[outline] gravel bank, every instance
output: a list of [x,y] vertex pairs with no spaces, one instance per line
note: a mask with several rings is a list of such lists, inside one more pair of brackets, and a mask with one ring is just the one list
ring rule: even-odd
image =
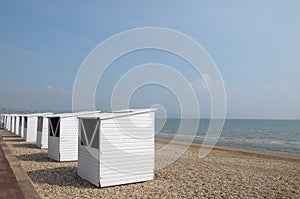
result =
[[[47,158],[47,150],[38,149],[35,144],[23,142],[20,138],[15,138],[5,137],[6,142],[12,152],[20,162],[23,168],[27,173],[41,197],[46,198],[89,198],[93,197],[102,198],[189,198],[299,198],[300,194],[300,156],[288,157],[284,155],[276,154],[273,156],[268,153],[249,153],[233,150],[213,150],[205,159],[198,159],[196,145],[189,150],[174,163],[160,170],[155,172],[155,180],[145,182],[99,189],[77,176],[77,162],[67,162],[59,163]],[[163,155],[157,160],[157,164],[176,154],[178,146],[174,146],[174,149]],[[156,141],[156,149],[158,150],[166,144],[166,142]]]

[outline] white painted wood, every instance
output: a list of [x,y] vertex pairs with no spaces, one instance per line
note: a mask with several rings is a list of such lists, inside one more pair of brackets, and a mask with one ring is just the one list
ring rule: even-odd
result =
[[[154,175],[154,137],[155,133],[154,129],[155,115],[155,109],[144,109],[140,110],[125,110],[112,113],[101,113],[94,117],[88,116],[79,116],[79,136],[85,135],[82,142],[87,144],[85,145],[79,144],[78,171],[78,175],[96,186],[101,187],[117,185],[144,181],[153,179]],[[89,142],[89,141],[93,139],[92,133],[99,133],[99,149],[93,148]],[[99,121],[100,127],[99,129],[87,128],[83,128],[86,123],[87,125],[87,120]]]
[[12,122],[11,131],[14,135],[15,133],[15,117],[13,114],[11,120],[12,120],[11,124]]
[[9,130],[10,118],[10,116],[8,114],[6,117],[6,130]]
[[[36,142],[37,138],[37,133],[38,117],[41,116],[47,116],[53,114],[51,113],[34,113],[32,114],[27,114],[23,116],[22,126],[23,130],[23,135],[21,135],[25,140],[27,142]],[[27,121],[27,125],[25,124],[26,119]]]
[[58,161],[60,160],[59,155],[59,138],[57,137],[49,136],[48,139],[48,157],[54,160]]
[[42,125],[41,129],[37,129],[37,137],[36,144],[39,148],[46,149],[48,148],[48,118],[45,116],[39,116],[38,119],[41,118],[42,120]]
[[7,125],[7,130],[10,131],[11,131],[11,117],[9,114],[7,117],[7,123],[6,127]]
[[35,116],[33,117],[27,116],[27,128],[25,128],[24,134],[24,138],[26,142],[34,142],[36,141],[36,137],[37,121],[37,117]]
[[19,137],[20,135],[23,139],[24,135],[24,116],[19,116]]
[[[88,180],[90,182],[96,186],[99,186],[99,159],[95,158],[86,148],[85,146],[79,145],[78,160],[78,175],[84,179]],[[95,150],[94,154],[99,154],[99,150],[97,149],[92,149],[90,150]]]
[[16,115],[15,120],[16,121],[15,124],[15,134],[18,135],[19,135],[19,130],[20,124],[19,119],[19,115]]
[[[60,162],[65,161],[78,161],[78,121],[77,116],[91,115],[92,114],[98,113],[101,111],[86,111],[84,112],[71,113],[57,114],[47,116],[49,124],[48,127],[48,157]],[[52,122],[51,121],[56,118],[59,118],[59,128],[58,130],[60,135],[57,138],[55,135],[51,136],[50,134]],[[57,142],[52,141],[56,140]],[[55,132],[55,128],[53,131]]]

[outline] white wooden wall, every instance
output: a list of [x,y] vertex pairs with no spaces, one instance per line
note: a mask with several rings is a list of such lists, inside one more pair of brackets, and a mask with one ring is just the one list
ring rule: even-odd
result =
[[48,147],[48,119],[47,117],[43,117],[43,124],[42,131],[37,131],[37,138],[36,143],[39,148],[47,149]]
[[128,120],[128,116],[124,118],[118,118],[114,120],[102,120],[101,122],[100,153],[100,183],[101,187],[122,184],[144,181],[153,179],[154,175],[154,112],[130,116],[130,120]]
[[24,137],[24,116],[20,116],[22,117],[22,120],[20,120],[21,125],[19,130],[19,134],[23,139]]
[[26,142],[36,142],[37,128],[37,117],[28,117],[27,124],[27,130],[25,132],[25,138]]
[[7,126],[6,124],[7,128],[8,132],[10,129],[10,116],[8,116],[7,119]]
[[18,135],[19,135],[19,116],[16,116],[15,130],[15,134]]
[[60,123],[60,161],[74,161],[78,160],[78,119],[75,117],[70,117],[66,118],[61,118]]
[[14,133],[15,133],[15,116],[13,116],[11,120],[12,121],[11,132]]

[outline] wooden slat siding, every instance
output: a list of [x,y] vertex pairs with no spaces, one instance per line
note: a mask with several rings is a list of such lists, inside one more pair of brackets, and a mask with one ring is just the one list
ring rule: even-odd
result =
[[[87,150],[85,146],[79,145],[79,150],[78,154],[79,158],[78,159],[78,175],[82,178],[90,182],[96,186],[99,186],[99,160],[98,160]],[[93,154],[98,154],[99,156],[99,150],[95,149],[91,149],[89,150],[94,150]]]
[[14,125],[15,121],[13,116],[11,120],[12,121],[11,124],[12,122],[11,131],[13,134],[14,132]]
[[7,124],[7,130],[10,131],[11,122],[9,121],[11,121],[11,117],[9,116],[8,115]]
[[[138,176],[134,176],[117,178],[106,178],[101,180],[101,187],[104,187],[118,185],[126,184],[136,182],[140,182],[150,180],[152,180],[154,176],[154,174],[150,173],[152,174],[146,174]],[[138,179],[140,181],[135,181]]]
[[[115,162],[114,159],[111,158],[109,161],[101,162],[101,168],[103,165],[102,171],[106,173],[102,173],[103,175],[107,175],[111,172],[118,171],[122,173],[125,172],[133,173],[135,172],[142,173],[140,172],[145,172],[145,169],[149,168],[150,169],[152,168],[152,164],[151,166],[152,161],[148,159],[152,158],[154,157],[147,156],[149,157],[144,157],[143,159],[133,158],[125,158],[127,159],[121,158],[123,162]],[[136,162],[138,162],[138,165],[136,165]]]
[[125,132],[120,130],[119,134],[114,134],[116,135],[111,134],[110,136],[110,134],[104,135],[103,139],[108,140],[115,140],[128,139],[128,135],[131,135],[130,138],[133,137],[131,138],[142,139],[147,139],[152,137],[150,135],[151,131],[147,132],[143,131],[142,130],[138,132],[134,132],[130,133],[130,131]]
[[57,137],[49,136],[48,139],[48,157],[54,160],[59,161],[59,138]]
[[17,134],[17,117],[15,115],[14,120],[14,134]]
[[78,119],[75,117],[70,117],[66,118],[61,118],[60,121],[60,161],[74,161],[78,160]]
[[[25,126],[23,127],[23,137],[26,142],[26,138],[27,138],[27,128],[25,128]],[[23,124],[24,125],[24,124]]]
[[16,135],[20,135],[20,118],[21,117],[17,116],[16,121]]
[[36,143],[37,147],[42,148],[42,131],[37,131],[37,136]]
[[143,143],[148,145],[150,141],[151,142],[152,142],[152,138],[148,137],[144,138],[130,139],[127,139],[129,138],[114,140],[114,141],[107,139],[106,138],[102,140],[102,144],[117,144],[122,146],[123,145],[131,145],[137,142]]
[[19,130],[20,131],[19,134],[23,139],[24,135],[24,118],[22,115],[22,119],[21,123],[22,121],[21,126]]
[[152,158],[153,157],[154,159],[154,155],[152,155],[152,149],[149,150],[146,150],[142,152],[137,152],[136,151],[135,156],[134,156],[131,154],[130,153],[126,154],[121,154],[117,151],[113,151],[112,153],[102,153],[101,156],[106,159],[104,160],[107,161],[110,159],[114,159],[113,160],[117,158],[117,159],[120,158],[125,158],[123,159],[129,158],[129,159],[133,157],[140,156],[143,157],[148,157],[148,156]]
[[11,130],[10,130],[13,134],[14,132],[14,117],[11,117]]
[[26,142],[34,142],[36,141],[37,123],[37,117],[28,117],[26,136],[25,138]]
[[[106,173],[101,174],[101,179],[119,179],[124,178],[124,179],[136,176],[136,178],[141,177],[148,176],[154,173],[152,171],[146,172],[144,171],[146,170],[150,170],[150,168],[148,167],[144,168],[144,170],[141,169],[136,171],[133,170],[138,168],[137,167],[133,167],[132,170],[127,171],[125,170],[119,170],[119,169],[114,171],[113,169],[109,170],[110,169],[104,170],[102,171]],[[133,182],[137,182],[140,180],[136,179],[137,180]]]
[[[149,113],[144,113],[132,116],[130,116],[130,120],[122,118],[107,120],[102,120],[100,130],[101,131],[100,138],[100,183],[102,187],[107,186],[144,181],[153,179],[154,175],[154,112]],[[148,160],[141,156],[136,155],[138,154],[147,154],[149,158]],[[147,142],[141,142],[142,138],[146,138]],[[138,171],[138,174],[134,174],[133,171]],[[119,143],[121,138],[124,143]],[[114,155],[119,158],[111,158]],[[139,140],[136,136],[140,136]],[[129,130],[136,129],[133,131]]]
[[108,146],[104,146],[105,148],[101,150],[102,154],[106,154],[104,153],[110,154],[112,152],[117,151],[115,152],[122,151],[126,151],[127,153],[131,153],[140,152],[146,150],[150,150],[154,147],[148,145],[148,146],[141,145],[137,143],[134,147],[132,143],[131,146],[126,146],[127,147],[115,146],[111,146],[113,145]]
[[43,117],[43,126],[41,134],[41,148],[46,149],[48,148],[48,119],[47,117]]

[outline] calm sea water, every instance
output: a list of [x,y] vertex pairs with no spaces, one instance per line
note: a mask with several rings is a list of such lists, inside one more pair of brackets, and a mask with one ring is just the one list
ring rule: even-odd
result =
[[[229,146],[242,148],[255,149],[295,154],[300,154],[300,120],[258,120],[236,119],[227,119],[225,122],[221,136],[218,141],[217,145],[224,146]],[[181,119],[166,119],[165,124],[163,119],[156,119],[156,138],[173,139],[177,132],[180,124]],[[203,139],[206,134],[210,120],[208,119],[201,119],[199,123],[199,127],[193,142],[202,143]],[[178,134],[177,140],[185,141],[193,136],[188,128],[185,131]],[[187,123],[185,124],[196,122],[191,119],[185,119],[181,121]]]

